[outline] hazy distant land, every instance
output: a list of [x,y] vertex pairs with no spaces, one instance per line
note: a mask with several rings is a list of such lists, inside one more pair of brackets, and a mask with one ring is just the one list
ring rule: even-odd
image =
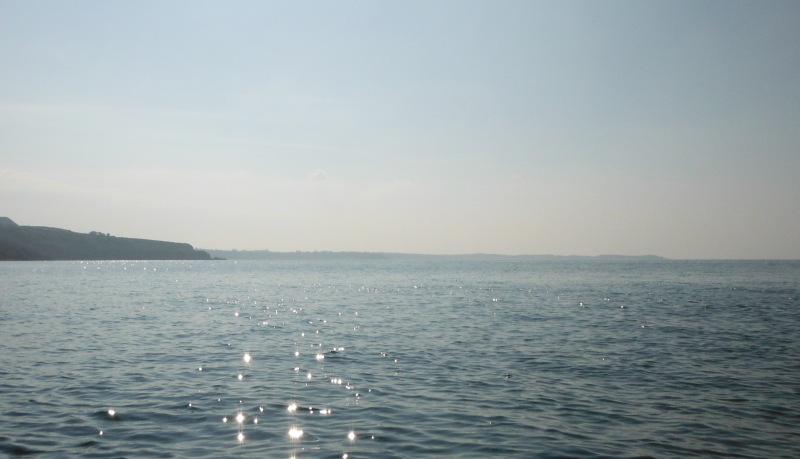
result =
[[7,217],[0,217],[0,261],[61,260],[208,260],[212,258],[207,252],[195,250],[190,244],[120,237],[113,236],[97,232],[79,233],[57,228],[30,226],[19,226]]
[[19,226],[7,217],[0,217],[0,261],[65,260],[203,260],[218,259],[241,260],[629,260],[661,260],[665,258],[653,255],[637,256],[608,255],[590,256],[529,255],[475,254],[441,255],[377,252],[347,252],[315,251],[277,252],[266,250],[234,250],[194,249],[190,244],[120,237],[98,232],[80,233],[58,228],[31,226]]
[[584,256],[572,255],[568,256],[550,255],[510,255],[477,253],[473,254],[441,255],[397,253],[379,252],[341,252],[321,251],[305,252],[301,251],[291,252],[276,252],[265,250],[248,251],[242,250],[224,250],[202,249],[214,257],[232,260],[343,260],[347,259],[358,260],[491,260],[665,260],[665,258],[653,255],[635,256],[612,255]]

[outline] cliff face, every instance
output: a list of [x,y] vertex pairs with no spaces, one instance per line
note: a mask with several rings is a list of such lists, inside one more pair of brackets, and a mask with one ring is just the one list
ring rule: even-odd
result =
[[211,260],[209,253],[194,250],[190,244],[108,236],[100,233],[84,234],[56,228],[24,226],[0,225],[0,260],[171,260]]

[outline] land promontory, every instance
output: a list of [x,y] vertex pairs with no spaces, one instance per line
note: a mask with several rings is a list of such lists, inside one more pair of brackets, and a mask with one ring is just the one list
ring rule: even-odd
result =
[[80,233],[58,228],[31,226],[20,226],[7,217],[0,217],[0,261],[63,260],[208,260],[212,257],[205,251],[195,250],[190,244],[111,236],[100,232]]

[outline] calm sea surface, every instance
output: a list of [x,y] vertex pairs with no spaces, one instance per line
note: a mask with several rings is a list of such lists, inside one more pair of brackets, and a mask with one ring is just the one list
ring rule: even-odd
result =
[[518,457],[800,457],[800,262],[573,261],[519,262],[514,261],[138,262],[0,262],[0,455],[51,457],[226,457],[319,458]]

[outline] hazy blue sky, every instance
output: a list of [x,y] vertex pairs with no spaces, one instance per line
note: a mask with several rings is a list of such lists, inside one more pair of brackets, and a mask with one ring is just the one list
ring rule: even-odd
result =
[[174,2],[0,1],[0,213],[19,223],[186,242],[206,248],[387,251],[424,253],[655,254],[677,258],[800,258],[800,1],[411,2]]

